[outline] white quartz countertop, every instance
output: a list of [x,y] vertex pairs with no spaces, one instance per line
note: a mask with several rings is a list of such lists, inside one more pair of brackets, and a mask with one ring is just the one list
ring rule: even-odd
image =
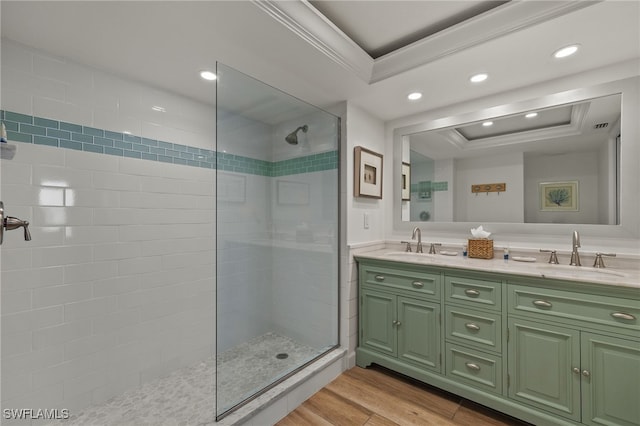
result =
[[[412,253],[389,249],[383,249],[355,254],[356,259],[365,258],[425,265],[448,267],[486,272],[513,274],[536,277],[593,283],[625,287],[640,288],[640,269],[605,268],[601,269],[590,266],[574,266],[558,264],[550,264],[539,260],[533,261],[517,261],[512,258],[507,261],[498,258],[490,259],[480,259],[464,257],[459,254],[452,256],[441,254]],[[528,256],[515,256],[528,260],[536,259]]]

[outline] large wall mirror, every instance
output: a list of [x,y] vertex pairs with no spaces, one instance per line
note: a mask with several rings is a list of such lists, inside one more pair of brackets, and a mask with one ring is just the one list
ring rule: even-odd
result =
[[632,77],[591,87],[570,90],[448,116],[436,116],[437,112],[425,113],[423,122],[416,116],[414,124],[393,129],[394,195],[394,231],[420,226],[435,231],[468,231],[469,224],[490,223],[494,232],[553,235],[568,226],[602,237],[638,238],[640,222],[637,217],[640,200],[638,184],[640,174],[638,170],[640,125],[638,104],[640,77]]
[[614,225],[618,223],[618,186],[621,104],[621,93],[490,118],[479,121],[405,135],[403,151],[409,155],[402,159],[411,166],[407,219],[411,221],[462,222],[553,223],[595,224]]

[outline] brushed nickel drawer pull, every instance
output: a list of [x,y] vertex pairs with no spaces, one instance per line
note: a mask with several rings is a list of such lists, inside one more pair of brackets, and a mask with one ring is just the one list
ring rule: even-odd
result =
[[385,277],[386,276],[380,275],[376,275],[375,278],[378,281],[384,281]]
[[474,363],[470,363],[468,362],[464,364],[466,365],[466,367],[472,370],[479,371],[481,370],[481,367]]
[[476,290],[472,289],[468,289],[464,291],[467,296],[473,297],[476,297],[480,295],[480,292]]
[[552,307],[552,305],[550,302],[543,300],[537,300],[533,301],[534,306],[548,308]]
[[613,312],[615,313],[611,313],[611,316],[617,319],[631,320],[635,320],[636,318],[634,315],[620,312]]
[[474,323],[466,323],[465,326],[467,329],[475,331],[479,331],[480,329],[480,327]]
[[419,288],[423,288],[424,286],[424,284],[422,282],[418,281],[413,281],[412,284],[413,287]]

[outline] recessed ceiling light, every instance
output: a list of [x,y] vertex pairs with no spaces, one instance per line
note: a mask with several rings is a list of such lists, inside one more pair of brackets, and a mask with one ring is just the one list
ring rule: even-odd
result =
[[532,112],[527,114],[526,113],[525,118],[533,118],[537,116],[539,114],[536,112]]
[[422,97],[422,93],[418,92],[415,92],[411,93],[406,97],[410,100],[418,100]]
[[478,73],[480,74],[476,74],[470,77],[469,80],[474,83],[477,83],[485,81],[488,77],[488,74],[484,73]]
[[485,121],[487,122],[483,122],[482,124],[484,127],[488,127],[493,125],[494,123],[491,121]]
[[206,70],[205,71],[201,71],[200,74],[201,78],[202,78],[209,81],[213,81],[217,79],[217,78],[216,74],[210,71]]
[[154,106],[153,105],[152,110],[159,112],[166,112],[166,109],[164,107],[158,106]]
[[579,47],[578,43],[573,45],[571,45],[561,48],[554,52],[553,56],[556,58],[562,58],[567,57],[574,54],[578,51]]

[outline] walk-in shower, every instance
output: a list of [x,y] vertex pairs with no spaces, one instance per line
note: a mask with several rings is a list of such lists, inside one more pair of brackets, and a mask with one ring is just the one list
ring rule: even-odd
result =
[[[0,120],[7,128],[7,145],[15,146],[14,155],[0,158],[0,198],[7,216],[0,250],[1,390],[0,422],[4,426],[42,424],[73,426],[211,424],[220,416],[332,348],[338,343],[338,118],[220,65],[215,110],[216,83],[209,83],[210,104],[2,39],[2,100]],[[305,124],[309,130],[296,146],[286,142],[286,135]],[[149,108],[160,103],[165,113]],[[50,91],[53,80],[61,90]]]
[[[217,139],[216,208],[217,274],[216,413],[218,417],[263,391],[338,345],[338,201],[339,197],[338,174],[339,118],[221,64],[217,65]],[[304,144],[298,141],[299,130],[306,134]]]

